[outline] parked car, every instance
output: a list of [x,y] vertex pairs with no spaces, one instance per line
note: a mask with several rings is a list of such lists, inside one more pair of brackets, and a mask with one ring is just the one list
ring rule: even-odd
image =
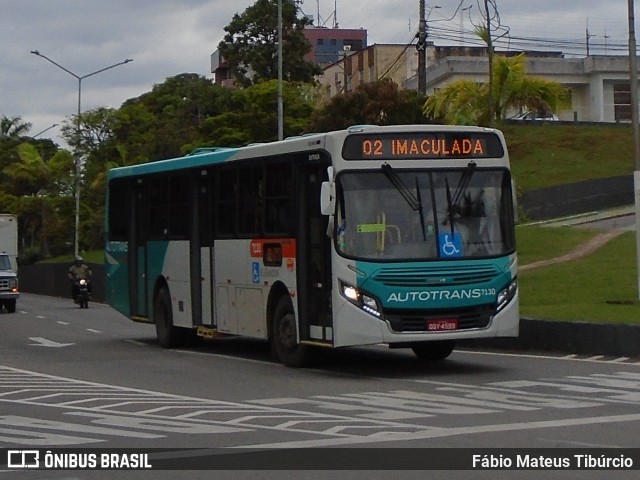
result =
[[541,114],[538,112],[527,111],[529,112],[524,112],[516,115],[509,120],[526,121],[557,121],[560,119],[556,115],[552,114],[546,114],[548,115]]

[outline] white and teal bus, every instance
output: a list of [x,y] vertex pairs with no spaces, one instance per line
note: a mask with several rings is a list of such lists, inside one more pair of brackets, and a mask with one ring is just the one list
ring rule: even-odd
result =
[[238,148],[201,149],[188,156],[110,170],[108,181],[106,236],[107,300],[111,306],[134,321],[154,324],[160,346],[173,347],[192,334],[210,338],[225,335],[240,335],[268,340],[281,363],[302,367],[319,347],[334,348],[361,345],[385,344],[393,348],[411,348],[420,359],[443,359],[453,351],[456,340],[518,335],[519,318],[514,218],[514,196],[505,139],[500,131],[486,128],[425,125],[396,126],[355,126],[346,130],[304,136]]

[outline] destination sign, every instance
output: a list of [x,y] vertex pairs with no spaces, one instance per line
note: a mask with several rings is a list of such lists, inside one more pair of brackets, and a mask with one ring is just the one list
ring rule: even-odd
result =
[[441,159],[464,158],[498,158],[504,156],[504,150],[499,136],[492,132],[399,132],[397,133],[363,134],[352,135],[346,138],[343,148],[343,158],[347,160],[402,159]]

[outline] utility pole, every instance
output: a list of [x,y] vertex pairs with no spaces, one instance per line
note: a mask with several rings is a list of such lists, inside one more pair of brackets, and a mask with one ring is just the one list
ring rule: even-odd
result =
[[590,40],[594,35],[589,33],[588,19],[587,22],[587,26],[585,31],[586,47],[586,56],[589,57],[590,55]]
[[418,91],[423,94],[426,94],[426,40],[427,34],[426,29],[425,6],[425,0],[419,0],[419,25],[416,48],[418,53]]
[[629,49],[630,77],[630,99],[633,141],[634,169],[634,185],[635,207],[636,235],[636,254],[638,278],[638,297],[640,300],[640,131],[638,105],[638,82],[637,59],[635,25],[634,0],[628,0]]
[[484,0],[486,20],[488,56],[489,74],[489,90],[488,94],[489,118],[489,126],[492,127],[495,125],[495,112],[493,94],[493,47],[491,25],[491,18],[489,8],[488,0]]
[[278,48],[277,52],[278,58],[278,74],[277,87],[278,91],[277,96],[277,122],[278,140],[283,140],[284,135],[283,128],[284,118],[283,105],[283,24],[282,0],[278,0],[277,20],[278,24],[277,28],[278,36]]

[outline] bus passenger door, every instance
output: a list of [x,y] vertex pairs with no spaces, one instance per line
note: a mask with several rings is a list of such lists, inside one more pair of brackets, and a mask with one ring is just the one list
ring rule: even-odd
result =
[[214,251],[212,207],[213,191],[213,180],[207,171],[202,171],[196,181],[197,191],[196,204],[193,210],[193,220],[194,229],[191,236],[192,273],[197,272],[196,276],[192,275],[192,309],[194,317],[193,321],[194,325],[203,325],[215,327],[214,302],[215,289],[214,274]]
[[129,282],[131,305],[131,316],[144,318],[149,316],[148,308],[147,287],[147,244],[149,235],[148,194],[148,189],[142,179],[138,179],[134,187],[133,212],[130,218],[132,223],[130,230],[131,234],[129,253]]
[[328,161],[309,164],[298,164],[298,188],[297,197],[299,201],[297,228],[297,272],[300,340],[332,344],[332,327],[330,311],[331,280],[330,263],[330,238],[326,235],[328,218],[320,213],[320,196],[321,184],[327,177]]

